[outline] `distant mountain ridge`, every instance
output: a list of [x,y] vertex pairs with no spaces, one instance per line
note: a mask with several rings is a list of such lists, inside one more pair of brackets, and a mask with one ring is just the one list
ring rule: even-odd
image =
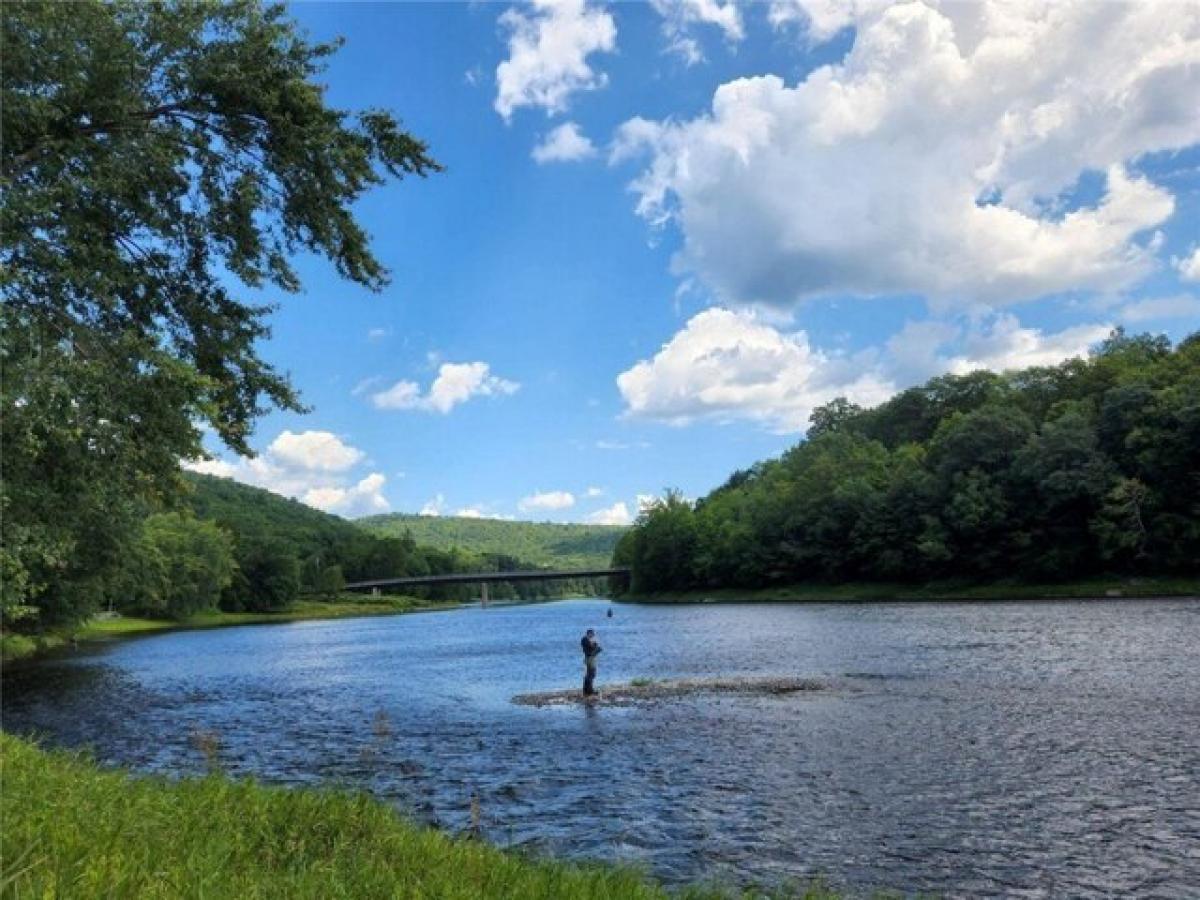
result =
[[503,554],[545,566],[568,568],[589,568],[609,566],[617,542],[626,531],[625,527],[572,523],[532,522],[445,516],[426,516],[403,513],[393,513],[357,519],[355,524],[376,535],[397,537],[409,532],[417,544],[448,550],[454,547],[475,554]]

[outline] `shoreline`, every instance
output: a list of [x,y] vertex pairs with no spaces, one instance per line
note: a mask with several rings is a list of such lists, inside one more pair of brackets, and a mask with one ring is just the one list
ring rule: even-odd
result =
[[207,611],[179,620],[117,615],[105,618],[96,617],[72,629],[64,629],[39,636],[5,635],[0,663],[5,670],[35,664],[63,653],[124,639],[188,630],[200,630],[247,625],[289,624],[294,622],[397,615],[418,612],[450,611],[464,607],[459,601],[425,601],[414,597],[398,596],[374,602],[343,596],[331,601],[299,600],[289,609],[276,612],[245,612]]
[[652,605],[773,602],[805,603],[959,602],[964,603],[1027,602],[1049,602],[1067,600],[1117,600],[1128,599],[1155,600],[1200,598],[1200,578],[1145,578],[1099,579],[1056,584],[1005,582],[966,585],[949,583],[911,584],[852,582],[830,584],[814,582],[758,588],[721,588],[634,594],[627,594],[617,598],[622,602]]

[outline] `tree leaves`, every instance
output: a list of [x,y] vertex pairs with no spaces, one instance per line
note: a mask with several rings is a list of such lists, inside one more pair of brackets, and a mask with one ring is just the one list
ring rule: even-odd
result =
[[336,45],[309,44],[280,7],[250,1],[89,2],[13,2],[0,7],[4,33],[0,232],[0,294],[4,302],[3,493],[6,532],[19,540],[5,551],[5,604],[52,592],[61,609],[70,610],[68,582],[103,574],[106,557],[87,548],[128,538],[138,499],[171,492],[181,458],[198,456],[202,423],[238,452],[248,453],[252,424],[270,406],[302,410],[293,386],[259,354],[270,307],[248,298],[246,291],[271,287],[293,293],[301,286],[290,259],[301,250],[326,257],[343,277],[377,291],[389,276],[350,210],[362,193],[387,179],[440,171],[425,146],[384,111],[349,112],[329,107],[316,79]]
[[682,590],[695,587],[753,587],[812,579],[914,581],[941,578],[1012,578],[1065,579],[1108,572],[1196,572],[1200,559],[1200,335],[1185,340],[1174,350],[1161,339],[1115,333],[1090,360],[997,375],[984,372],[936,378],[868,411],[838,400],[816,411],[808,440],[776,459],[738,473],[692,507],[675,494],[646,510],[618,546],[615,562],[633,566],[635,591]]

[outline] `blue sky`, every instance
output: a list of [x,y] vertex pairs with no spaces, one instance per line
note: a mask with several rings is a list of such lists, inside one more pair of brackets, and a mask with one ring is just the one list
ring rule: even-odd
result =
[[394,281],[380,296],[339,280],[323,260],[300,260],[304,294],[266,297],[281,304],[262,354],[292,376],[312,412],[266,415],[256,433],[257,460],[241,462],[217,447],[202,468],[257,483],[345,516],[393,510],[577,521],[627,521],[642,497],[672,486],[698,497],[741,468],[799,441],[811,407],[842,393],[868,405],[940,372],[1048,363],[1081,353],[1115,324],[1181,337],[1200,326],[1200,19],[1193,5],[1064,4],[1051,7],[816,2],[601,4],[302,3],[291,11],[315,39],[346,38],[325,76],[329,102],[342,108],[386,107],[428,143],[446,173],[376,189],[356,209]]

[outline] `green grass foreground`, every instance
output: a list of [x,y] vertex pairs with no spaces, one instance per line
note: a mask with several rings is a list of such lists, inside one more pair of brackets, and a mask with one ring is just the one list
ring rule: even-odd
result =
[[70,632],[51,633],[35,637],[15,634],[0,635],[0,661],[8,663],[32,659],[65,647],[73,641],[101,641],[147,633],[177,629],[211,628],[235,625],[279,623],[450,609],[458,607],[458,602],[428,601],[408,596],[383,596],[374,598],[357,595],[344,595],[333,601],[299,600],[286,610],[259,613],[212,611],[202,612],[181,620],[119,616],[92,619]]
[[[711,898],[731,896],[711,887],[672,891],[629,868],[534,860],[407,822],[386,805],[367,796],[330,790],[270,787],[217,775],[174,782],[101,769],[81,755],[41,749],[25,740],[0,733],[1,895],[8,898],[355,898],[499,898],[561,900],[581,898]],[[834,896],[818,886],[786,895],[807,900],[828,900]]]
[[633,595],[621,598],[631,602],[660,603],[742,602],[872,602],[895,601],[994,601],[1072,599],[1200,597],[1200,579],[1145,577],[1132,579],[1113,578],[1054,584],[1007,582],[976,584],[938,583],[923,585],[859,582],[834,584],[811,583],[756,589],[731,588]]

